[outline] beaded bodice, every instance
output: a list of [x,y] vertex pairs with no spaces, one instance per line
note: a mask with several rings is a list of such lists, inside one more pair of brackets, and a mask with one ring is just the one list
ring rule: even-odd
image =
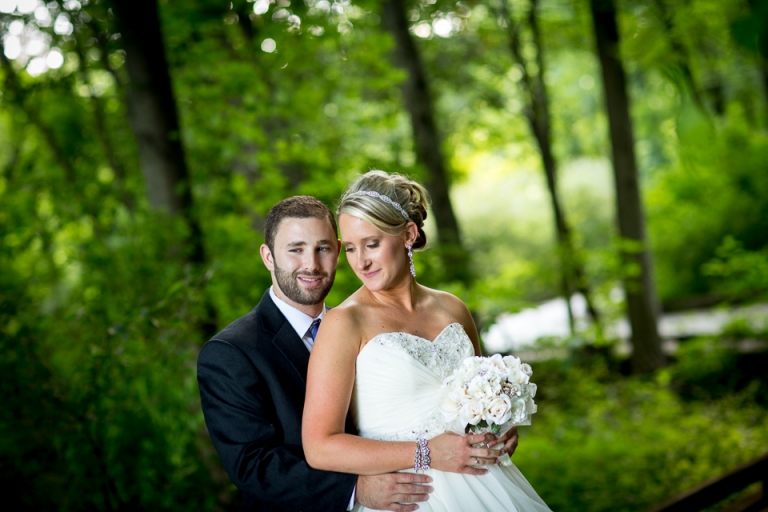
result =
[[404,351],[413,358],[440,376],[441,381],[455,370],[463,359],[473,354],[472,344],[460,323],[452,323],[445,327],[433,342],[409,333],[399,332],[385,333],[377,335],[368,342],[384,346],[398,348]]
[[439,407],[444,398],[443,380],[455,370],[463,359],[474,355],[472,344],[460,323],[454,323],[447,326],[432,342],[415,335],[399,332],[382,333],[372,338],[360,353],[357,359],[355,386],[352,399],[352,410],[361,436],[384,440],[415,440],[420,437],[431,438],[451,428],[442,417]]

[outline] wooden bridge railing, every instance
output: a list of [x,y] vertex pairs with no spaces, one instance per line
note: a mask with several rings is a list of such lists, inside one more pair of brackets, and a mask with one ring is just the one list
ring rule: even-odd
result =
[[689,512],[698,511],[713,506],[737,492],[756,482],[762,482],[762,488],[745,496],[725,507],[719,512],[760,512],[768,509],[768,453],[726,473],[711,479],[690,490],[684,492],[656,507],[652,508],[649,512]]

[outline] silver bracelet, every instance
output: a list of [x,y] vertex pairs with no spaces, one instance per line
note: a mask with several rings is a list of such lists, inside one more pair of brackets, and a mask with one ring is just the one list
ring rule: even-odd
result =
[[425,471],[430,469],[430,464],[431,460],[429,456],[430,450],[427,445],[427,440],[423,438],[419,438],[416,442],[417,446],[415,451],[414,466],[415,471]]

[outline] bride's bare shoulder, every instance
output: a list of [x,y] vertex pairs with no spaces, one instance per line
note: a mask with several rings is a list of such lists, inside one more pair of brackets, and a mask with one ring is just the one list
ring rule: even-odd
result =
[[431,289],[424,287],[428,295],[428,303],[431,309],[438,308],[445,312],[447,317],[451,319],[451,321],[460,323],[471,340],[475,349],[476,354],[480,354],[479,345],[479,335],[471,313],[466,305],[461,299],[450,293],[438,290]]
[[450,315],[458,319],[471,318],[471,315],[467,307],[463,301],[454,295],[448,292],[433,289],[422,286],[427,296],[430,307],[436,307],[442,309]]
[[321,329],[332,335],[335,340],[345,342],[352,340],[359,344],[362,339],[363,326],[359,320],[365,316],[360,313],[364,307],[357,296],[356,292],[339,305],[329,310],[324,317],[321,325]]

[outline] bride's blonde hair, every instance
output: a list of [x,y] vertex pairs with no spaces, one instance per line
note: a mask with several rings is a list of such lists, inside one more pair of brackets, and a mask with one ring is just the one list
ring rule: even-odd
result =
[[[423,229],[424,221],[427,217],[427,211],[429,198],[426,189],[421,185],[400,174],[386,172],[379,170],[371,170],[352,182],[342,196],[337,211],[337,217],[342,214],[347,214],[364,220],[383,232],[392,236],[402,235],[408,222],[413,221],[418,229],[418,236],[412,247],[413,251],[426,247],[427,237]],[[381,198],[381,195],[393,202]]]

